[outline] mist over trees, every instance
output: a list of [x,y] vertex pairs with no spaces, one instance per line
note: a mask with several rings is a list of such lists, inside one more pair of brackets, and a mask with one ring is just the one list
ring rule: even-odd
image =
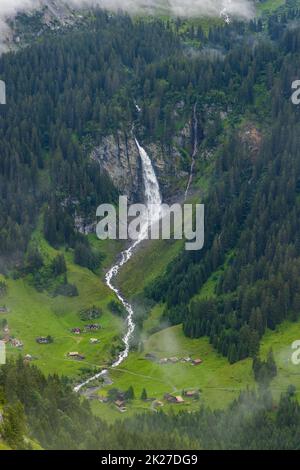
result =
[[[20,357],[15,363],[11,362],[0,368],[0,405],[4,408],[3,421],[0,425],[1,436],[12,449],[31,449],[34,442],[49,450],[57,449],[64,450],[74,449],[87,450],[150,449],[154,450],[199,449],[279,449],[298,449],[300,434],[300,407],[292,387],[282,394],[278,407],[274,410],[272,395],[267,387],[258,392],[246,391],[225,411],[212,411],[199,405],[199,410],[193,413],[184,412],[168,414],[161,412],[140,414],[110,425],[93,415],[88,401],[82,399],[72,391],[66,380],[54,375],[47,378],[35,367],[24,363]],[[127,392],[130,399],[134,397],[132,386]],[[143,391],[142,398],[146,399],[147,393]]]

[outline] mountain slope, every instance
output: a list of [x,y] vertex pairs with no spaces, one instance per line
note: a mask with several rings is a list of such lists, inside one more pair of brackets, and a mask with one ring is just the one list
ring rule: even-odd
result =
[[[188,180],[195,134],[199,140],[191,197],[193,201],[206,203],[206,240],[204,251],[190,254],[184,253],[181,243],[164,242],[152,243],[142,249],[120,275],[119,284],[136,308],[136,334],[128,361],[111,373],[114,384],[105,388],[104,395],[117,386],[124,392],[137,380],[136,392],[140,396],[145,386],[153,398],[162,398],[165,393],[180,393],[185,388],[203,388],[202,402],[215,406],[230,402],[247,385],[255,386],[251,360],[260,353],[264,357],[277,338],[275,331],[292,328],[281,340],[289,342],[299,325],[299,190],[298,109],[290,103],[291,86],[299,67],[299,9],[288,8],[264,21],[215,25],[205,32],[197,22],[138,19],[99,12],[79,29],[62,30],[59,37],[41,37],[40,42],[15,54],[4,55],[0,60],[0,75],[8,84],[8,108],[1,110],[0,125],[1,156],[0,163],[0,262],[1,280],[7,289],[0,301],[11,309],[7,316],[11,335],[24,342],[23,355],[28,353],[46,373],[57,371],[77,381],[79,373],[87,375],[97,368],[108,365],[120,348],[121,320],[112,314],[112,296],[101,281],[105,271],[122,247],[113,243],[102,244],[85,233],[95,226],[95,209],[102,201],[117,204],[116,172],[123,172],[140,185],[138,157],[129,155],[132,126],[151,156],[166,200],[181,200]],[[69,330],[82,325],[80,313],[101,308],[103,332],[79,335]],[[273,384],[293,382],[294,369],[280,371]],[[174,364],[156,364],[144,356],[153,353],[160,359],[178,357]],[[200,367],[180,362],[187,354],[204,360]],[[129,412],[151,409],[144,400],[137,398]],[[46,334],[54,338],[54,343],[40,346],[35,339]],[[66,355],[73,350],[84,355],[82,362],[74,361]],[[142,185],[129,195],[136,201],[142,193]],[[198,409],[199,401],[188,402],[182,408]],[[196,102],[198,129],[192,126]],[[99,346],[88,343],[92,336],[100,340]],[[16,356],[16,349],[9,345],[9,356]],[[96,403],[101,412],[106,405]],[[66,439],[65,446],[75,445]]]

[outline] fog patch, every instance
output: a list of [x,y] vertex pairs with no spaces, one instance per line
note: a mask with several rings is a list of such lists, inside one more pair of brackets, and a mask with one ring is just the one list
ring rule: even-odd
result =
[[224,9],[230,16],[241,18],[250,18],[254,16],[255,12],[254,2],[251,0],[159,0],[70,0],[66,1],[62,0],[1,0],[0,7],[0,17],[2,21],[10,17],[14,16],[19,12],[28,12],[46,5],[56,7],[60,5],[76,8],[95,7],[99,7],[114,11],[121,10],[133,13],[144,11],[151,13],[161,12],[162,10],[168,11],[174,15],[183,17],[206,16],[218,17]]

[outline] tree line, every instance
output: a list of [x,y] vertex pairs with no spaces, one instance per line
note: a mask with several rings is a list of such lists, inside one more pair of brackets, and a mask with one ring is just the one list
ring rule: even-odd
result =
[[[273,329],[285,319],[298,320],[300,312],[299,270],[300,266],[299,221],[300,212],[299,199],[300,184],[299,109],[291,104],[291,83],[297,78],[300,62],[298,46],[299,28],[289,29],[281,17],[276,21],[283,25],[284,33],[277,38],[263,40],[254,48],[244,44],[233,49],[224,60],[222,78],[226,82],[229,95],[233,92],[235,82],[241,85],[233,108],[239,121],[246,111],[257,132],[258,140],[248,141],[244,137],[249,130],[234,124],[224,134],[216,156],[210,191],[206,198],[205,246],[202,251],[190,253],[184,252],[168,266],[166,273],[146,288],[146,296],[166,304],[164,318],[172,324],[183,323],[183,332],[190,337],[209,336],[211,342],[218,351],[234,362],[257,353],[259,342],[267,328]],[[208,282],[212,287],[210,295],[201,296],[201,289]],[[257,98],[258,86],[267,99],[262,104]]]

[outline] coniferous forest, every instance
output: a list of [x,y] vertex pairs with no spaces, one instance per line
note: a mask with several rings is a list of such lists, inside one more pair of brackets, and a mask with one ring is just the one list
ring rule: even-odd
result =
[[2,435],[12,449],[34,449],[37,442],[45,449],[115,450],[172,449],[200,450],[211,449],[219,450],[228,449],[256,449],[277,450],[299,449],[300,406],[295,396],[295,391],[292,386],[282,396],[276,410],[271,413],[274,408],[270,392],[262,384],[257,392],[246,391],[225,411],[212,411],[203,407],[193,414],[181,413],[168,415],[162,412],[155,414],[143,414],[109,425],[103,420],[94,416],[87,401],[81,402],[64,380],[56,376],[45,377],[35,366],[25,366],[21,358],[14,363],[9,363],[1,369],[0,382],[0,404],[6,403],[3,416]]

